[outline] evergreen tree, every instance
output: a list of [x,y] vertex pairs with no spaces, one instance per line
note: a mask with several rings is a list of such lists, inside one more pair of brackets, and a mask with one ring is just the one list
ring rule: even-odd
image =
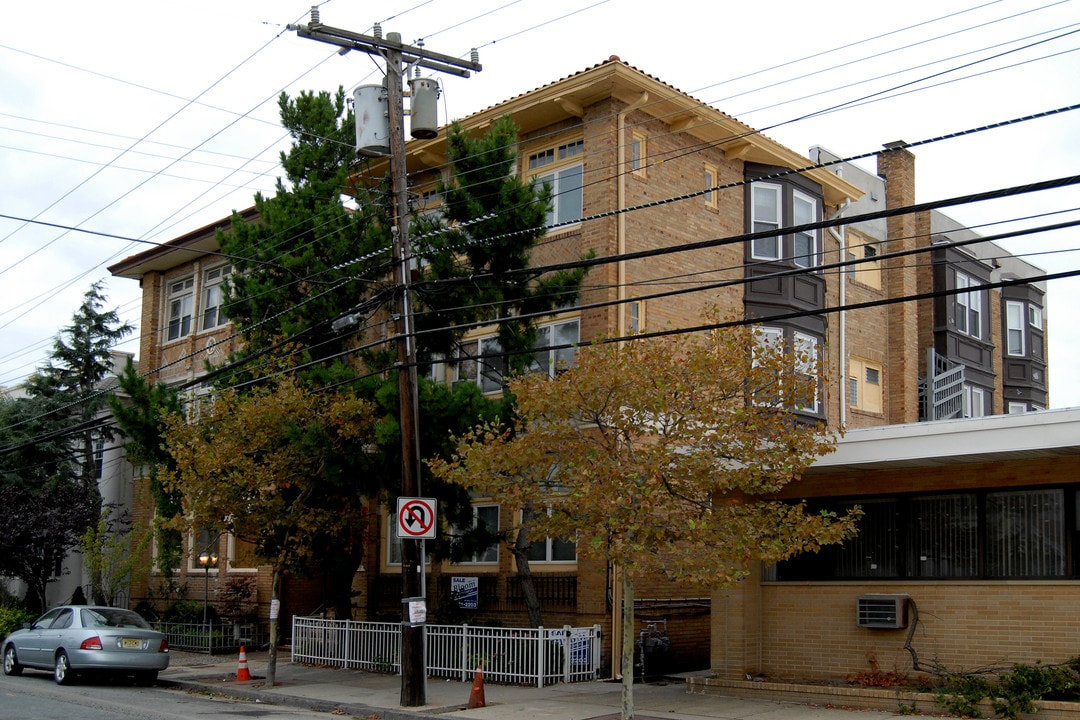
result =
[[172,458],[163,448],[164,421],[170,416],[182,414],[178,391],[162,383],[152,383],[139,373],[130,359],[118,379],[120,394],[109,396],[109,404],[117,424],[125,438],[124,451],[129,462],[144,469],[155,508],[156,567],[163,577],[169,578],[175,568],[180,567],[183,546],[181,533],[163,522],[182,513],[182,500],[178,491],[167,491],[161,484],[161,472],[171,469]]
[[[70,464],[74,470],[73,475],[81,486],[80,496],[88,498],[92,505],[93,518],[88,526],[95,526],[103,510],[98,481],[96,450],[115,435],[106,415],[109,391],[101,384],[113,371],[112,348],[132,331],[132,326],[120,322],[116,310],[104,311],[105,300],[100,280],[91,286],[68,326],[56,337],[49,361],[27,380],[25,388],[28,396],[46,399],[55,405],[53,420],[65,428],[68,440],[59,451],[58,461]],[[100,601],[100,577],[90,573],[91,601]]]

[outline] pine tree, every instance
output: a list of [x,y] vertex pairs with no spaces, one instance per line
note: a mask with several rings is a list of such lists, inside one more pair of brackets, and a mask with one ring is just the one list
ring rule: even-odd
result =
[[[68,472],[80,487],[70,493],[70,498],[90,503],[91,520],[79,533],[96,524],[102,513],[102,500],[98,486],[96,449],[115,435],[106,413],[110,391],[101,384],[114,370],[112,349],[133,330],[130,325],[120,322],[116,310],[104,311],[105,301],[100,280],[86,292],[82,303],[73,316],[71,324],[64,328],[55,340],[49,360],[28,379],[25,386],[26,393],[51,405],[50,422],[63,430],[65,442],[54,445],[53,462],[57,470],[52,479],[62,483]],[[100,599],[101,577],[90,573],[90,598],[96,602]],[[46,485],[41,489],[59,492],[58,486]]]

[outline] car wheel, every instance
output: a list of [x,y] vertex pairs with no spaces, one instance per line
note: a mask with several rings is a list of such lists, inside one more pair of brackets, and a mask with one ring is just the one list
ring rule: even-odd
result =
[[72,684],[75,674],[71,669],[68,657],[65,651],[61,650],[56,654],[54,669],[54,679],[57,684],[62,685]]
[[23,668],[19,663],[14,645],[10,644],[5,647],[3,655],[3,675],[14,676],[21,674]]
[[138,686],[147,687],[154,685],[158,677],[158,670],[149,670],[147,671],[139,671],[135,673],[135,681]]

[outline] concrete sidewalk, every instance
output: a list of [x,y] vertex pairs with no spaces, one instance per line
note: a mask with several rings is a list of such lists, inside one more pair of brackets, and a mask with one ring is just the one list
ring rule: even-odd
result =
[[[401,676],[376,674],[359,671],[291,664],[288,651],[279,653],[275,688],[265,687],[267,653],[245,653],[252,681],[237,682],[238,658],[174,652],[170,667],[161,673],[158,684],[222,694],[240,698],[361,717],[388,720],[412,720],[434,716],[496,720],[506,718],[576,720],[619,720],[621,704],[621,685],[614,682],[591,682],[538,688],[484,684],[486,707],[467,709],[473,683],[428,679],[426,695],[427,704],[418,708],[400,708]],[[688,693],[686,682],[677,678],[662,682],[634,685],[635,715],[636,720],[699,720],[718,717],[730,720],[882,720],[892,715],[886,712],[852,710]]]

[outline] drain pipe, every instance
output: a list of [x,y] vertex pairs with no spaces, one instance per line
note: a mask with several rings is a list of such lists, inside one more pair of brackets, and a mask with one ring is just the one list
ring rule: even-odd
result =
[[[840,402],[839,423],[841,430],[846,430],[848,400],[847,365],[846,334],[846,284],[848,271],[848,267],[841,267],[839,275],[839,304],[841,309],[839,315],[839,346],[840,360],[838,367],[840,386]],[[839,242],[840,261],[844,263],[847,259],[846,226],[840,225],[839,232],[834,228],[829,226],[828,231]],[[834,215],[833,219],[840,218],[851,201],[845,200]]]
[[[620,111],[617,117],[617,211],[617,252],[620,257],[626,253],[625,218],[627,171],[626,149],[627,145],[624,137],[627,114],[646,104],[649,99],[649,92],[642,92],[639,97]],[[625,306],[627,300],[626,277],[626,260],[619,260],[617,264],[617,274],[616,285],[618,314],[617,329],[617,337],[624,337],[627,333],[626,311]]]

